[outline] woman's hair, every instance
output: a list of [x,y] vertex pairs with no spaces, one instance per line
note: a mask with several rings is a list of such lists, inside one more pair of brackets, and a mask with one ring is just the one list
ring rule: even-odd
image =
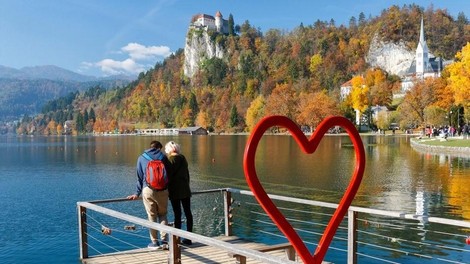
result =
[[165,146],[165,151],[167,154],[176,153],[180,154],[180,145],[176,143],[173,141],[169,141]]

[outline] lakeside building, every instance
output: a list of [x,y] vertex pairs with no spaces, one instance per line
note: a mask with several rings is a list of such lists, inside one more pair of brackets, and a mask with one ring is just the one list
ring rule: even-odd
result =
[[445,60],[440,57],[436,57],[432,54],[429,51],[425,37],[424,30],[424,21],[422,17],[421,19],[420,32],[418,44],[415,53],[415,60],[411,62],[411,64],[401,81],[401,95],[404,95],[404,93],[413,87],[415,82],[427,78],[436,78],[440,77],[443,69],[448,65],[454,61],[452,60]]
[[341,101],[344,101],[351,92],[352,90],[352,79],[349,80],[341,85],[340,88],[340,97]]
[[68,135],[72,134],[74,126],[75,126],[75,122],[72,120],[68,120],[64,122],[64,127],[63,125],[64,129],[63,134]]
[[141,129],[137,129],[135,130],[135,134],[140,135],[208,135],[208,131],[205,129],[199,126],[194,126],[196,127],[175,128],[164,128],[160,129],[156,128]]

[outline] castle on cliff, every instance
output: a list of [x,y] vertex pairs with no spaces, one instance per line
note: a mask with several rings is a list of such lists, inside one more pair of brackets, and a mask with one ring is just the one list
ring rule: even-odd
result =
[[193,16],[191,20],[190,27],[191,28],[203,29],[208,30],[213,30],[223,34],[227,34],[228,32],[228,20],[225,20],[222,15],[220,11],[216,11],[215,17],[210,15],[204,14],[198,14]]

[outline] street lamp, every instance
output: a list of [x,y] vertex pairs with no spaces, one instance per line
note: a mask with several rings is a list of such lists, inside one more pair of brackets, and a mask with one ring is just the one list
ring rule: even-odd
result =
[[452,121],[451,123],[452,119],[452,110],[450,111],[449,120],[449,126],[452,127]]

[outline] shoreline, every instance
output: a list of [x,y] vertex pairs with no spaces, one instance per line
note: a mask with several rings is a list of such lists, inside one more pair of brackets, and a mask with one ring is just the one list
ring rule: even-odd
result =
[[[442,140],[438,138],[412,138],[410,141],[410,146],[415,150],[422,153],[439,154],[458,156],[466,157],[470,157],[470,147],[455,147],[451,146],[433,145],[425,144],[425,142],[435,141]],[[456,138],[453,140],[465,140],[462,138]]]

